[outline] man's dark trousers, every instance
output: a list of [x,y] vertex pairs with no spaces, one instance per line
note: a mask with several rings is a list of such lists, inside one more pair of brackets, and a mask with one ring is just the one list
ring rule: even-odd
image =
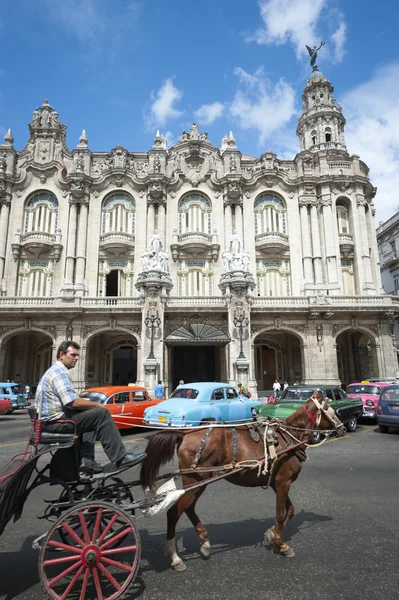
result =
[[[63,419],[75,421],[76,425],[76,430],[81,440],[80,445],[81,457],[84,458],[94,459],[94,445],[97,440],[101,443],[106,454],[112,463],[117,463],[121,461],[127,452],[117,428],[109,411],[104,408],[96,408],[83,411],[72,410],[65,407]],[[66,433],[71,432],[71,424],[55,423],[47,422],[44,427],[44,431],[51,431],[55,433]]]

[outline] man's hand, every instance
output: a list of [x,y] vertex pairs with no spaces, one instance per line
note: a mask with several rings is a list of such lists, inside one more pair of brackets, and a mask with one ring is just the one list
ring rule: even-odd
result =
[[67,405],[67,407],[75,410],[79,410],[83,411],[98,408],[106,408],[102,404],[85,399],[81,398],[77,398],[77,399]]

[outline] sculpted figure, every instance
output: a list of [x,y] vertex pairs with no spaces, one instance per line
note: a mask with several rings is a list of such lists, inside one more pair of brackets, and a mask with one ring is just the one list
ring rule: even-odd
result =
[[233,256],[240,253],[241,249],[241,241],[239,235],[238,235],[236,230],[234,230],[233,234],[230,238],[230,252],[231,252]]
[[223,252],[222,257],[224,264],[224,268],[225,272],[229,272],[230,270],[230,263],[232,256],[230,252]]
[[148,271],[149,257],[149,252],[146,250],[145,250],[141,252],[141,266],[142,272],[146,272]]
[[317,55],[318,52],[325,43],[323,40],[318,48],[315,46],[312,48],[306,45],[306,47],[311,58],[310,63],[311,66],[314,67],[316,63]]
[[162,239],[160,235],[156,229],[151,237],[150,244],[152,251],[153,252],[157,253],[157,254],[163,250],[163,244]]

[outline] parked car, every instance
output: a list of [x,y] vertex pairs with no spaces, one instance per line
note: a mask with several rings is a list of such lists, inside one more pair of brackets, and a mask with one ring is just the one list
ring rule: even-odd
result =
[[237,390],[229,384],[217,382],[198,382],[181,385],[172,393],[168,400],[162,402],[156,406],[147,409],[144,414],[144,423],[153,426],[193,427],[212,422],[224,423],[245,421],[252,418],[254,409],[262,402],[238,394]]
[[151,399],[146,388],[137,386],[100,386],[98,387],[88,388],[79,394],[80,397],[105,405],[113,417],[118,429],[124,429],[143,425],[143,416],[145,409],[152,406],[160,403],[163,399]]
[[382,392],[377,406],[376,415],[379,428],[382,433],[388,433],[390,427],[399,427],[399,385],[392,385],[385,388]]
[[11,412],[16,409],[26,408],[30,406],[30,403],[28,398],[28,394],[24,393],[23,389],[21,389],[21,384],[13,382],[0,382],[0,397],[10,399],[12,402],[12,408]]
[[[260,417],[268,417],[284,419],[288,417],[306,402],[316,388],[323,390],[327,401],[334,410],[337,416],[345,426],[348,431],[355,431],[357,427],[357,420],[363,415],[363,403],[360,397],[354,398],[348,398],[343,390],[339,386],[309,385],[297,385],[288,387],[283,391],[281,399],[276,403],[270,404],[263,404],[255,410]],[[317,443],[321,440],[322,436],[321,432],[314,432],[312,436],[312,442]]]
[[375,419],[376,417],[376,410],[380,395],[384,388],[391,384],[384,382],[377,382],[363,381],[358,383],[352,383],[347,386],[346,392],[348,398],[361,398],[363,403],[363,417]]
[[13,413],[13,408],[11,399],[9,398],[1,397],[0,395],[0,415],[9,414]]

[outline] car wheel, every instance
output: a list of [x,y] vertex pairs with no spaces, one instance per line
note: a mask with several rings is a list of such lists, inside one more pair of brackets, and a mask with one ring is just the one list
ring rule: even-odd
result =
[[310,440],[311,444],[318,444],[322,439],[322,434],[320,431],[316,431],[312,433],[311,438]]
[[357,427],[357,420],[355,416],[351,416],[346,426],[346,430],[350,432],[352,432],[356,431]]
[[6,412],[6,414],[11,414],[15,411],[14,410],[12,407],[11,409],[7,409]]
[[388,427],[380,424],[379,426],[380,432],[386,434],[384,433],[388,433],[389,429]]

